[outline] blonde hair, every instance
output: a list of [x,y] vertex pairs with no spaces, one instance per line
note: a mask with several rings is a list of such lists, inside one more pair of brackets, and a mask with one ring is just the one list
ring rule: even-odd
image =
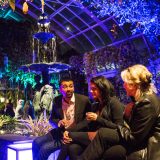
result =
[[138,86],[138,88],[137,92],[139,92],[138,97],[141,97],[144,93],[147,94],[153,94],[151,93],[156,92],[156,90],[155,86],[151,83],[152,77],[152,75],[146,67],[142,65],[138,64],[137,64],[135,65],[134,65],[130,67],[128,67],[128,68],[121,72],[121,76],[123,81],[129,84],[134,84]]

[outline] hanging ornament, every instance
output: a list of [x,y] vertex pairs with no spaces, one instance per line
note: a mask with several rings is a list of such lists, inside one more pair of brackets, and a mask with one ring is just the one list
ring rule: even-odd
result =
[[28,13],[28,6],[27,2],[24,2],[23,5],[23,13],[26,14]]
[[13,9],[11,10],[15,11],[15,0],[9,0],[9,6]]
[[110,30],[112,33],[112,34],[114,37],[116,39],[118,35],[117,26],[116,24],[113,24],[112,29]]
[[45,3],[44,0],[41,0],[42,9],[42,13],[44,13],[44,7]]

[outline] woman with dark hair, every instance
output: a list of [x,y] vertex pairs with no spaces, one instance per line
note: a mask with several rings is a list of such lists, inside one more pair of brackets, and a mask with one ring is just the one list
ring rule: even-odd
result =
[[[159,151],[160,141],[160,104],[159,97],[155,94],[156,90],[154,86],[151,81],[152,75],[146,67],[142,65],[135,65],[128,68],[121,72],[121,76],[124,83],[124,87],[128,96],[134,98],[133,105],[129,110],[127,114],[128,121],[128,125],[124,126],[119,125],[117,130],[109,128],[100,128],[97,133],[93,141],[89,145],[78,159],[79,160],[99,160],[104,152],[110,149],[110,146],[114,146],[118,144],[122,144],[126,146],[127,150],[132,151],[136,151],[141,149],[147,147],[147,153],[148,151],[147,158],[149,160],[158,160],[160,155],[160,149]],[[114,156],[118,153],[116,152],[112,155]]]
[[108,80],[103,76],[98,76],[91,79],[89,85],[91,95],[94,101],[92,105],[92,112],[88,112],[86,115],[87,124],[85,127],[83,132],[67,132],[69,131],[64,132],[64,134],[63,141],[65,145],[63,146],[58,158],[58,160],[62,160],[66,158],[66,154],[68,154],[70,159],[71,160],[75,160],[78,155],[87,147],[94,138],[99,128],[104,127],[115,129],[117,128],[117,125],[122,125],[123,123],[123,106],[115,95],[114,88],[110,81]]

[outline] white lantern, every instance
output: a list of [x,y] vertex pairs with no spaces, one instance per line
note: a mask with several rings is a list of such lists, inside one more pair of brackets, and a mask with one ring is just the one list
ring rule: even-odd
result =
[[8,145],[8,150],[7,148],[8,152],[8,160],[32,160],[32,143],[17,143],[19,144],[14,144]]

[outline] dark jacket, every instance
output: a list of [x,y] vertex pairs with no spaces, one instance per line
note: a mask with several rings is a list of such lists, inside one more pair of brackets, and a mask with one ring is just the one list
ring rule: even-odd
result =
[[89,131],[95,131],[99,129],[100,128],[109,128],[116,129],[117,127],[117,125],[123,125],[123,115],[124,105],[119,101],[117,97],[111,97],[110,100],[110,104],[109,102],[107,107],[106,105],[102,110],[102,114],[98,116],[96,121],[91,121],[89,124]]
[[146,147],[149,137],[151,137],[158,129],[156,129],[158,126],[157,120],[160,113],[160,101],[158,97],[154,94],[150,95],[148,95],[144,96],[142,100],[138,102],[136,102],[132,110],[131,116],[128,124],[130,128],[122,127],[120,125],[119,130],[120,134],[123,140],[127,145],[128,143],[130,147],[137,148],[144,148],[145,145]]
[[[83,95],[77,94],[75,92],[75,124],[72,128],[66,129],[69,131],[81,131],[79,130],[84,129],[84,126],[87,126],[87,121],[85,120],[86,112],[89,112],[91,109],[91,105],[89,100],[88,97],[87,97]],[[62,107],[62,95],[61,95],[57,97],[56,96],[54,100],[52,109],[51,114],[49,120],[49,121],[51,124],[51,125],[56,127],[58,126],[58,122],[64,118]]]

